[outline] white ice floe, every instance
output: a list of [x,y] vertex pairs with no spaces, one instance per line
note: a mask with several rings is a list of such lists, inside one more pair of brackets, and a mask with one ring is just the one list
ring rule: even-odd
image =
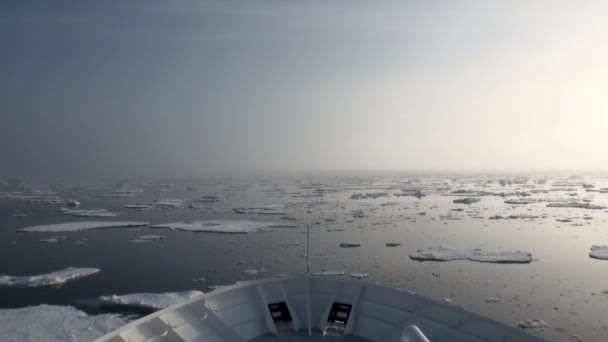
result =
[[75,216],[80,217],[113,217],[118,216],[118,213],[108,211],[105,209],[79,209],[61,208],[56,211],[63,213],[62,214]]
[[243,273],[250,275],[258,275],[259,273],[260,272],[256,269],[246,269],[248,270],[244,270]]
[[156,240],[164,239],[166,237],[162,235],[141,235],[137,237],[137,238],[129,240],[130,242],[135,243],[139,243],[150,242]]
[[234,213],[245,214],[250,214],[271,215],[286,215],[290,213],[285,210],[285,206],[280,204],[274,205],[267,205],[256,207],[233,208]]
[[343,271],[321,271],[323,272],[319,272],[311,273],[312,276],[341,276],[345,274],[345,272]]
[[41,239],[38,241],[45,243],[54,243],[58,242],[58,239],[56,238],[49,238],[45,239]]
[[15,309],[0,309],[0,340],[8,342],[67,341],[91,341],[127,324],[128,320],[116,314],[88,315],[72,306],[62,306],[41,305]]
[[490,303],[498,303],[502,301],[500,298],[496,297],[490,297],[486,299],[485,302]]
[[519,251],[485,251],[480,249],[453,248],[441,246],[436,246],[423,249],[419,249],[416,253],[410,255],[410,259],[421,261],[441,261],[464,260],[492,263],[532,263],[532,257],[530,253]]
[[93,229],[125,227],[137,227],[150,225],[146,222],[132,221],[84,221],[82,222],[72,222],[44,225],[25,227],[17,230],[24,232],[69,232]]
[[74,268],[70,267],[63,270],[39,275],[27,276],[20,276],[0,275],[0,287],[39,287],[59,285],[100,272],[100,269],[94,268]]
[[564,203],[551,203],[547,204],[547,207],[564,208],[579,208],[593,210],[600,210],[605,209],[607,208],[603,206],[593,205],[589,203],[585,202],[568,202]]
[[113,305],[134,307],[152,309],[162,309],[187,300],[197,297],[202,296],[204,292],[196,291],[181,291],[183,292],[159,293],[137,293],[118,296],[119,295],[104,296],[98,297],[102,302]]
[[351,278],[362,279],[369,277],[371,275],[368,273],[351,273],[350,276]]
[[150,210],[156,208],[152,205],[148,204],[128,204],[123,206],[123,207],[129,209],[133,209],[142,211],[146,210]]
[[160,200],[152,202],[151,205],[158,208],[165,208],[170,209],[186,207],[187,201],[179,199],[166,199],[164,200]]
[[269,230],[277,228],[296,227],[295,225],[283,223],[264,222],[260,221],[236,220],[215,220],[213,221],[190,221],[171,223],[160,224],[152,226],[152,228],[165,228],[198,232],[229,233],[247,233],[259,231]]
[[603,260],[608,260],[608,246],[604,245],[595,245],[591,247],[591,251],[588,255],[592,258]]
[[542,330],[549,327],[549,323],[548,325],[544,320],[540,319],[528,319],[518,323],[518,326],[522,329],[540,329]]

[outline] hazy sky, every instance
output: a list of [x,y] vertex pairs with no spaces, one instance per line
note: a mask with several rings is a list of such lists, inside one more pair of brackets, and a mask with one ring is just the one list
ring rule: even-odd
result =
[[253,170],[423,170],[608,169],[608,6],[606,1],[334,1],[78,1],[3,1],[0,7],[0,176],[145,175],[196,175]]

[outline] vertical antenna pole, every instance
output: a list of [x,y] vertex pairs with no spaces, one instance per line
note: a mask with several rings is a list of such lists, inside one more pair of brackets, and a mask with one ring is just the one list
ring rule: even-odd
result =
[[311,303],[310,282],[310,231],[310,227],[311,226],[307,225],[307,272],[308,282],[307,286],[308,292],[307,311],[308,331],[308,335],[311,336]]
[[310,274],[310,227],[308,224],[307,229],[307,276],[311,275]]

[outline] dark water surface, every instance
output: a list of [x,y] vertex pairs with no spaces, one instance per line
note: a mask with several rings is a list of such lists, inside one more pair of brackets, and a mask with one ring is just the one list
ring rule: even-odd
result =
[[[576,333],[588,341],[606,341],[608,334],[608,261],[591,259],[588,255],[591,244],[608,244],[608,211],[571,208],[548,208],[544,202],[515,206],[504,204],[504,200],[518,197],[481,196],[481,202],[469,206],[451,203],[455,197],[445,195],[455,190],[464,189],[504,192],[565,188],[569,190],[532,194],[531,198],[587,199],[598,205],[608,205],[608,193],[589,193],[580,186],[552,186],[553,178],[546,185],[535,184],[532,179],[525,184],[502,186],[481,177],[464,179],[424,178],[412,181],[404,178],[348,179],[322,179],[298,183],[292,180],[238,181],[208,184],[192,181],[175,182],[172,187],[150,182],[140,185],[146,195],[136,198],[98,198],[93,195],[107,190],[66,187],[57,190],[62,197],[77,199],[83,209],[104,209],[124,213],[114,218],[76,218],[55,212],[61,206],[0,199],[0,275],[34,275],[71,267],[100,267],[100,273],[53,288],[0,288],[0,308],[14,308],[41,304],[74,305],[103,295],[145,292],[164,292],[194,289],[206,292],[209,285],[228,284],[255,277],[242,272],[247,269],[261,269],[258,278],[278,273],[304,273],[305,267],[306,226],[311,225],[313,271],[330,270],[371,274],[367,280],[413,290],[435,299],[451,298],[453,304],[513,326],[524,319],[541,318],[551,327],[537,334],[549,340],[572,341]],[[79,221],[146,221],[154,224],[190,220],[235,219],[293,223],[298,227],[246,234],[197,233],[145,227],[140,229],[119,228],[57,233],[18,233],[16,229],[32,225]],[[524,250],[533,254],[532,264],[486,264],[464,261],[442,262],[417,262],[408,257],[417,249],[436,245],[497,250]],[[144,203],[161,199],[195,199],[212,192],[224,196],[224,201],[213,203],[198,203],[199,209],[184,208],[143,211],[124,209],[123,204]],[[278,215],[235,214],[231,208],[284,203],[292,221],[286,221]],[[405,187],[421,187],[428,195],[422,198],[393,196]],[[350,199],[351,193],[388,192],[388,197],[359,200]],[[130,243],[130,239],[145,234],[165,235],[166,239],[145,243]],[[536,219],[490,220],[496,214],[504,216],[517,214],[538,215]],[[596,188],[608,186],[607,178],[588,177],[584,181],[596,184]],[[298,196],[315,194],[315,189],[334,189],[320,197],[303,198]],[[40,243],[39,239],[67,235],[56,243]],[[339,242],[362,243],[360,248],[339,248]],[[367,217],[353,218],[350,211],[360,208]],[[402,242],[402,246],[391,248],[384,245],[391,241]],[[501,297],[500,303],[486,303],[488,297]],[[73,243],[80,238],[89,238],[84,246]],[[557,222],[558,218],[572,218],[572,223]],[[29,216],[14,217],[16,210]],[[191,281],[203,277],[205,282]]]

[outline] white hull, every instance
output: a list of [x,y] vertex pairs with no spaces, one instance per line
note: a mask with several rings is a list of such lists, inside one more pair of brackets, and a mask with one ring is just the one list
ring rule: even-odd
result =
[[453,306],[442,303],[408,292],[351,279],[324,277],[291,276],[243,282],[216,290],[205,295],[154,313],[127,325],[97,340],[113,342],[140,341],[256,341],[276,340],[281,341],[319,340],[383,341],[390,342],[463,341],[529,342],[543,340],[519,330]]

